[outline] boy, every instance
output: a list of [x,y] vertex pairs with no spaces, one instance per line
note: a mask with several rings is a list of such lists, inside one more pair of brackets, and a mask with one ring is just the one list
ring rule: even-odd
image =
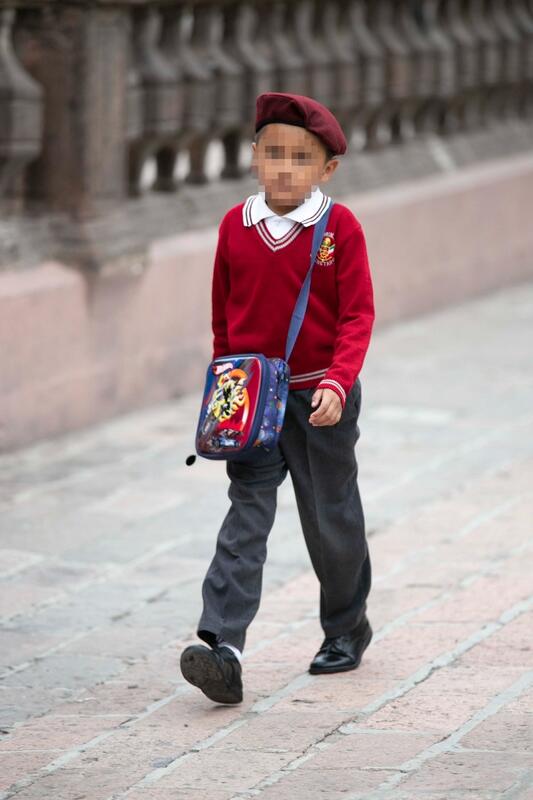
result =
[[[359,374],[368,347],[374,319],[373,292],[364,237],[360,224],[347,206],[334,204],[315,264],[306,314],[289,362],[291,374],[284,422],[277,448],[251,461],[240,459],[226,461],[231,505],[219,531],[215,553],[202,586],[204,606],[196,634],[209,645],[189,645],[181,655],[182,675],[216,703],[242,702],[241,660],[247,629],[259,606],[267,538],[275,518],[277,488],[290,471],[305,541],[320,584],[320,621],[325,637],[308,670],[314,675],[356,669],[373,633],[365,612],[371,583],[371,568],[365,533],[365,524],[357,483],[357,466],[354,449],[359,436],[358,419],[361,401]],[[252,167],[263,190],[230,210],[221,222],[212,283],[213,358],[248,351],[283,357],[290,318],[308,268],[314,226],[332,202],[318,187],[332,177],[347,146],[340,124],[326,107],[305,96],[271,92],[258,96]]]

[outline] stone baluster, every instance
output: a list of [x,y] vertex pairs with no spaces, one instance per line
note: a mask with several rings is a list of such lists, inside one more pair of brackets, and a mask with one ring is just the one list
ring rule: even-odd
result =
[[[131,14],[127,15],[127,29],[128,33],[127,48],[126,89],[126,96],[125,100],[126,110],[126,144],[128,155],[135,146],[135,143],[141,141],[143,135],[144,117],[144,95],[142,80],[136,59],[132,29],[132,21]],[[139,176],[135,171],[135,165],[128,156],[128,190],[133,195],[137,193],[138,189],[137,185]]]
[[200,14],[198,5],[185,5],[183,9],[179,50],[180,63],[184,84],[183,126],[181,141],[190,154],[190,170],[186,179],[190,183],[202,184],[208,180],[205,171],[205,159],[208,145],[213,131],[216,102],[216,82],[211,66],[207,61],[204,53],[205,45],[203,24],[206,19]]
[[[251,8],[253,13],[253,18],[250,22],[252,53],[258,62],[269,66],[268,84],[262,84],[262,91],[282,91],[282,83],[280,79],[279,56],[271,37],[274,13],[279,13],[268,0],[252,0]],[[255,92],[253,101],[257,95],[261,92]],[[250,74],[247,69],[246,74]]]
[[474,37],[478,51],[478,66],[477,81],[479,88],[480,115],[481,123],[485,124],[497,116],[497,106],[499,86],[501,78],[501,58],[498,33],[493,27],[486,12],[485,0],[465,0],[466,19]]
[[266,0],[261,9],[261,19],[264,20],[263,34],[272,53],[272,57],[275,68],[275,91],[287,92],[305,95],[308,91],[309,82],[307,65],[295,42],[294,31],[290,28],[291,16],[288,12],[288,4],[279,0]]
[[353,129],[358,123],[357,112],[361,105],[362,79],[358,55],[347,16],[348,5],[341,0],[336,2],[322,3],[318,4],[316,17],[317,37],[322,36],[322,46],[333,60],[332,67],[332,80],[333,86],[332,97],[327,104],[339,119],[348,141],[350,141]]
[[211,53],[216,66],[214,71],[217,77],[217,98],[219,102],[217,109],[217,132],[221,137],[224,148],[225,161],[221,176],[228,179],[236,179],[242,177],[244,170],[240,163],[240,148],[244,132],[249,130],[251,109],[247,105],[247,90],[245,78],[246,69],[239,58],[235,48],[235,41],[237,33],[237,22],[242,3],[232,0],[218,8],[220,27],[212,26]]
[[[49,212],[64,212],[74,222],[97,216],[124,199],[127,191],[127,160],[126,156],[128,43],[130,39],[129,10],[125,8],[55,4],[26,11],[17,33],[17,52],[25,68],[42,87],[44,92],[44,121],[43,144],[40,156],[28,166],[26,173],[26,192],[35,208],[42,208]],[[75,233],[70,230],[67,239],[76,248],[76,259],[90,268],[97,266],[99,262],[94,243],[85,238],[87,234],[80,224]]]
[[415,76],[412,71],[411,55],[408,46],[398,30],[395,4],[395,0],[369,0],[370,23],[373,31],[382,46],[385,58],[386,79],[385,83],[386,93],[386,103],[384,107],[384,114],[390,134],[391,141],[397,142],[405,138],[411,123],[410,114],[412,107],[412,93],[414,86]]
[[376,149],[379,145],[379,128],[381,120],[385,118],[385,113],[387,93],[386,86],[386,62],[384,50],[369,26],[369,7],[366,0],[352,0],[346,6],[346,15],[345,24],[350,33],[356,58],[356,67],[360,80],[359,102],[355,112],[356,118],[356,127],[364,131],[364,146],[368,149]]
[[175,130],[161,143],[156,152],[156,176],[153,190],[167,192],[175,191],[177,187],[175,176],[176,163],[182,138],[184,123],[184,108],[185,92],[183,71],[180,55],[181,27],[183,9],[181,5],[173,5],[160,8],[161,34],[159,40],[159,49],[164,59],[166,64],[170,65],[174,77],[175,91],[174,103],[175,123]]
[[[316,21],[316,5],[315,0],[292,0],[288,5],[289,13],[288,17],[291,36],[306,65],[307,79],[307,89],[306,93],[327,106],[335,103],[335,87],[333,79],[333,55],[327,51],[322,36],[322,32],[317,30]],[[326,7],[328,21],[331,4],[328,0],[323,0],[322,5]]]
[[143,116],[142,121],[142,133],[138,138],[130,143],[130,191],[134,194],[139,194],[141,170],[147,158],[156,154],[167,142],[176,140],[181,121],[179,111],[178,74],[175,66],[165,56],[159,47],[162,20],[159,12],[152,5],[133,10],[132,42],[134,63],[141,82]]
[[410,71],[413,78],[410,92],[411,100],[411,108],[410,113],[417,131],[427,131],[435,127],[434,116],[429,113],[434,95],[434,91],[436,76],[436,56],[423,25],[422,12],[423,3],[419,0],[403,0],[396,3],[396,24],[407,46],[411,63]]
[[428,112],[433,118],[433,126],[442,134],[453,131],[458,125],[453,113],[454,97],[457,89],[456,62],[453,43],[443,27],[440,12],[441,7],[446,0],[425,0],[420,7],[420,21],[432,49],[435,65],[434,78],[431,96],[428,107]]
[[463,0],[444,0],[440,7],[440,21],[447,37],[451,43],[453,50],[456,84],[454,95],[452,99],[452,112],[460,129],[467,130],[474,128],[479,124],[480,90],[478,79],[479,65],[479,57],[477,45],[471,29],[466,20]]
[[13,45],[12,35],[16,11],[12,8],[0,9],[0,198],[6,198],[2,203],[3,207],[13,211],[22,209],[24,202],[24,189],[23,182],[25,167],[39,154],[42,144],[43,120],[43,92],[40,86],[25,70],[19,61]]
[[250,2],[238,2],[229,6],[225,12],[226,22],[224,29],[224,46],[227,52],[231,52],[242,67],[241,79],[242,83],[243,117],[243,136],[251,140],[254,136],[253,122],[255,115],[255,100],[259,94],[272,90],[274,68],[271,57],[271,50],[261,46],[262,42],[258,34],[258,28],[261,24],[258,5]]
[[487,10],[491,17],[493,24],[499,35],[501,64],[501,73],[498,109],[499,116],[504,119],[517,114],[519,106],[520,88],[521,62],[520,34],[513,21],[505,0],[488,0]]
[[533,116],[533,10],[529,12],[527,0],[507,0],[514,20],[521,37],[520,45],[521,61],[521,74],[519,96],[519,111],[522,116]]
[[[217,97],[217,90],[220,89],[217,72],[218,63],[212,47],[213,39],[213,27],[216,23],[214,17],[212,3],[207,3],[198,2],[193,5],[193,17],[190,43],[196,66],[200,68],[203,74],[200,81],[195,79],[190,89],[199,95],[194,99],[192,104],[199,126],[189,145],[190,169],[186,179],[187,183],[200,184],[206,183],[208,179],[205,169],[205,164],[208,146],[218,133],[217,127],[217,108],[224,104],[224,99]],[[201,108],[200,96],[205,99],[209,98],[209,103]]]

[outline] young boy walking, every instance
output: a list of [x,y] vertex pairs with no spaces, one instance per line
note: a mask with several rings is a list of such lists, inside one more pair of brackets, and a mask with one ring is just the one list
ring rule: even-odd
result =
[[[308,670],[315,675],[356,669],[373,633],[365,611],[371,584],[371,568],[357,478],[358,469],[354,449],[359,436],[358,420],[361,404],[360,371],[367,351],[374,320],[373,292],[364,236],[360,223],[345,205],[334,203],[314,267],[307,311],[289,361],[291,375],[284,421],[277,448],[250,461],[245,458],[226,461],[231,505],[218,534],[216,550],[202,586],[203,609],[196,633],[206,644],[189,645],[180,656],[183,676],[216,703],[240,703],[243,695],[241,659],[248,627],[259,607],[268,536],[275,519],[277,489],[290,471],[305,542],[320,585],[319,610],[324,639]],[[331,201],[319,188],[333,176],[348,145],[338,121],[326,107],[305,96],[268,92],[257,97],[256,139],[253,145],[253,169],[262,190],[228,211],[221,222],[212,283],[213,357],[256,351],[268,357],[283,357],[291,315],[308,269],[314,225],[330,207]]]

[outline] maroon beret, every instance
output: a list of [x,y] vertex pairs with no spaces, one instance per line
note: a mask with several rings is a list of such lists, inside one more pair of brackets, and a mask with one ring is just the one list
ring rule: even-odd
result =
[[295,94],[268,92],[258,96],[256,102],[256,119],[255,128],[256,132],[266,125],[272,123],[284,123],[302,127],[319,137],[326,147],[336,155],[341,155],[345,153],[347,148],[346,138],[338,121],[328,108],[310,97]]

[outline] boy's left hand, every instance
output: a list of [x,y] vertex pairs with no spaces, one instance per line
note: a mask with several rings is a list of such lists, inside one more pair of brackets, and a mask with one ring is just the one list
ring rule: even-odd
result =
[[336,424],[339,420],[342,414],[342,404],[338,395],[334,390],[326,388],[316,389],[312,397],[311,406],[316,409],[309,417],[309,423],[315,426],[330,425]]

